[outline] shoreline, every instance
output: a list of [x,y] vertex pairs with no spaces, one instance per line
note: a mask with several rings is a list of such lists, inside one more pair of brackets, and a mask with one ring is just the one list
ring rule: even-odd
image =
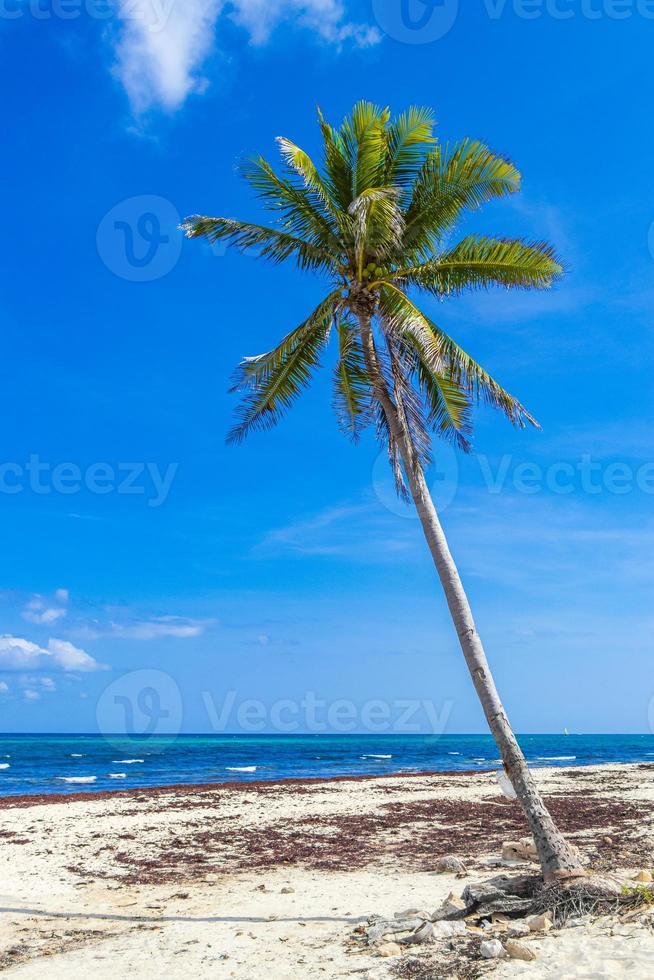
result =
[[319,785],[325,783],[354,782],[381,779],[405,779],[435,777],[472,776],[496,772],[495,768],[477,770],[448,770],[417,772],[402,772],[374,774],[304,777],[289,777],[285,778],[214,782],[167,784],[145,787],[135,787],[117,790],[89,790],[85,792],[75,791],[68,793],[36,794],[26,794],[11,796],[0,796],[0,810],[52,803],[64,803],[137,796],[154,798],[169,794],[179,795],[185,793],[208,793],[220,790],[248,791],[258,792],[266,787]]
[[[41,793],[0,796],[0,811],[4,809],[24,808],[51,803],[56,804],[138,797],[155,799],[159,796],[209,793],[221,790],[260,792],[266,788],[283,787],[319,787],[324,784],[396,779],[409,780],[441,777],[454,778],[468,778],[476,776],[493,774],[502,770],[496,768],[481,768],[465,770],[436,770],[350,775],[303,777],[284,777],[277,779],[232,780],[216,782],[176,783],[111,790],[72,791],[68,793]],[[585,764],[571,764],[564,766],[530,766],[531,771],[558,771],[600,769],[615,767],[629,767],[654,772],[654,762],[612,762]]]

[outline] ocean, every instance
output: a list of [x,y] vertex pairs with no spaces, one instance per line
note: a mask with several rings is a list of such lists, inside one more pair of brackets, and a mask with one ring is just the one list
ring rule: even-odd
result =
[[[184,735],[173,738],[81,735],[0,735],[0,796],[104,791],[148,786],[305,778],[491,769],[499,767],[498,753],[490,736],[476,735],[421,736],[417,735]],[[654,735],[529,735],[518,736],[530,766],[590,765],[617,762],[654,762]]]

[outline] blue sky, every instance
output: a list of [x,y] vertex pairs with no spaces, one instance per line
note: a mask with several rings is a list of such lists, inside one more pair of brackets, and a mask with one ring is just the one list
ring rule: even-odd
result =
[[280,427],[237,448],[223,444],[234,406],[226,387],[240,356],[261,352],[301,319],[321,295],[320,281],[180,238],[175,221],[192,212],[261,217],[236,169],[249,152],[274,156],[277,134],[316,150],[315,104],[336,122],[359,97],[400,109],[416,103],[435,107],[441,139],[475,136],[512,157],[524,175],[523,194],[473,217],[468,228],[555,241],[569,273],[550,295],[485,294],[426,308],[539,417],[544,431],[515,432],[499,418],[479,412],[475,456],[463,459],[439,448],[432,483],[507,705],[519,731],[648,731],[652,695],[653,458],[651,448],[654,176],[649,85],[654,24],[645,3],[464,2],[409,8],[423,35],[403,19],[399,1],[262,0],[54,4],[5,0],[0,18],[4,205],[3,274],[0,280],[2,441],[1,451],[0,728],[9,731],[94,731],[107,684],[133,695],[146,671],[169,675],[184,707],[178,722],[186,731],[211,731],[210,704],[258,699],[268,708],[280,699],[349,699],[358,707],[379,700],[426,699],[442,710],[447,732],[485,730],[416,521],[395,502],[374,440],[352,447],[339,433],[330,410],[329,369]]

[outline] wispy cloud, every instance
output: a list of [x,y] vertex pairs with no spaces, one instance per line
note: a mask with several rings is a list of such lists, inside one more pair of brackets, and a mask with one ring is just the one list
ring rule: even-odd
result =
[[375,27],[353,23],[346,19],[344,5],[336,0],[234,0],[230,16],[238,24],[247,30],[253,44],[261,45],[267,42],[279,24],[291,21],[298,26],[307,29],[325,41],[338,45],[349,40],[360,46],[367,46],[376,43],[380,40],[380,33]]
[[171,112],[180,107],[190,94],[204,91],[208,83],[201,69],[209,55],[215,50],[217,25],[222,17],[227,17],[245,30],[253,44],[262,45],[268,42],[276,28],[286,21],[312,33],[324,42],[337,45],[349,42],[358,46],[367,46],[378,42],[381,36],[376,28],[348,21],[343,4],[335,0],[219,0],[119,0],[118,12],[119,28],[116,41],[114,72],[126,90],[133,108],[137,114],[157,106]]
[[27,602],[21,614],[25,621],[38,625],[50,625],[64,618],[67,614],[66,606],[69,600],[69,592],[65,589],[58,589],[50,600],[38,595],[32,596]]
[[197,637],[203,634],[207,628],[216,622],[211,619],[195,619],[171,615],[137,618],[110,619],[107,623],[96,620],[90,623],[80,625],[75,631],[75,635],[87,639],[99,639],[103,637],[149,641],[168,638],[187,639]]
[[192,638],[200,636],[213,621],[187,619],[175,616],[163,616],[150,619],[128,623],[111,623],[110,632],[112,636],[143,640],[152,640],[171,637],[176,638]]
[[0,637],[0,670],[13,672],[46,669],[67,672],[89,672],[107,669],[104,665],[100,664],[84,650],[67,641],[59,639],[50,639],[45,647],[24,638],[6,634]]
[[397,555],[414,549],[416,545],[416,532],[412,521],[399,521],[375,501],[351,504],[326,508],[318,513],[269,531],[255,549],[255,556],[262,557],[289,554],[305,556],[344,558],[365,561],[375,561],[394,559]]

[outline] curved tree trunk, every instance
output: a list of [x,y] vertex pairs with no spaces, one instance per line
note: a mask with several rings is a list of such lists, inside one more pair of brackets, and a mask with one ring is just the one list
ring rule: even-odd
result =
[[514,734],[499,696],[459,573],[452,556],[419,461],[415,457],[405,420],[401,399],[397,391],[392,398],[378,363],[369,323],[362,322],[362,337],[368,369],[375,382],[376,394],[384,410],[390,432],[398,447],[411,494],[453,619],[463,654],[489,726],[501,755],[505,770],[524,810],[536,845],[545,881],[585,875],[578,850],[568,843],[556,826],[543,801]]

